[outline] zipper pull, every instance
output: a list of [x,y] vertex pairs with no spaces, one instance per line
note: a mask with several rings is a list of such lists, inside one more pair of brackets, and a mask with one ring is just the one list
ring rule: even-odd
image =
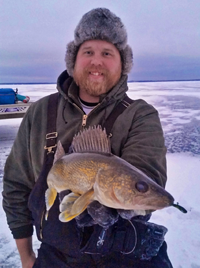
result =
[[85,127],[86,126],[87,116],[88,115],[84,114],[82,120],[82,126]]

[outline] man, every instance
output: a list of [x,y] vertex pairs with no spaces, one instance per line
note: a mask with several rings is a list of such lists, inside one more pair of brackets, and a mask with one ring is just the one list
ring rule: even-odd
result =
[[[50,98],[46,97],[31,105],[22,122],[11,152],[6,162],[4,180],[3,204],[7,217],[8,224],[16,241],[23,267],[141,267],[172,267],[166,253],[166,244],[163,239],[166,228],[146,223],[150,216],[133,218],[129,220],[123,219],[116,211],[95,203],[94,206],[105,212],[105,223],[110,215],[115,219],[106,232],[100,225],[92,223],[97,219],[91,217],[86,210],[80,217],[67,223],[62,223],[58,220],[59,208],[59,199],[52,208],[46,221],[44,217],[44,198],[46,187],[46,177],[52,164],[51,160],[57,144],[47,145],[49,137],[51,141],[60,140],[67,154],[74,135],[85,128],[99,124],[103,126],[118,104],[123,101],[127,90],[127,75],[132,67],[132,50],[127,44],[127,33],[120,19],[106,8],[97,8],[85,14],[75,30],[74,40],[67,45],[66,60],[67,71],[63,72],[58,79],[57,86],[59,93],[56,122],[56,132],[46,132],[46,126],[52,120],[49,116],[54,116],[53,107],[50,102]],[[153,107],[142,100],[135,100],[115,119],[111,132],[111,145],[113,154],[121,157],[141,170],[164,188],[166,181],[166,165],[164,139],[157,111]],[[38,238],[42,243],[36,260],[32,247],[31,237],[33,232],[33,220],[36,227]],[[159,240],[153,234],[156,229],[160,235]],[[45,153],[45,160],[42,158]]]

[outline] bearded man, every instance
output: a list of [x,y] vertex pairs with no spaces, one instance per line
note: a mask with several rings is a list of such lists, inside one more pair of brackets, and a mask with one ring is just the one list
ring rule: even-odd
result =
[[[151,214],[147,210],[145,216],[134,216],[130,213],[125,213],[106,207],[96,201],[80,215],[71,221],[64,223],[60,222],[58,218],[60,201],[58,197],[48,216],[48,220],[44,218],[46,182],[47,175],[53,163],[54,154],[57,147],[57,140],[61,141],[66,153],[69,153],[73,137],[82,129],[98,125],[104,126],[110,138],[112,153],[122,158],[142,171],[163,188],[166,183],[166,152],[162,129],[157,110],[143,100],[134,100],[127,99],[126,94],[128,90],[127,81],[127,76],[131,69],[133,64],[132,50],[127,43],[127,32],[120,18],[105,8],[98,8],[88,12],[83,16],[75,30],[74,40],[67,45],[66,59],[66,70],[59,76],[57,84],[58,94],[45,97],[31,105],[22,122],[17,136],[5,166],[4,178],[3,205],[7,218],[8,223],[18,248],[23,268],[36,267],[88,267],[132,267],[171,268],[172,266],[168,258],[164,238],[166,227],[148,223]],[[32,248],[33,225],[35,225],[38,238],[41,242],[37,258]],[[117,112],[121,106],[126,106],[121,113]]]

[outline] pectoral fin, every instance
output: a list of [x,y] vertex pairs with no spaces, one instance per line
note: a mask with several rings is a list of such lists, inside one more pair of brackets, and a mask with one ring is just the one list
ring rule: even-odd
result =
[[46,212],[46,217],[45,217],[47,221],[48,213],[48,212],[54,203],[57,195],[57,192],[55,188],[48,188],[45,193],[45,199],[47,214]]
[[65,196],[60,204],[59,208],[60,212],[69,211],[70,211],[74,203],[80,196],[79,194],[76,194],[72,192]]
[[62,222],[68,222],[72,220],[74,218],[80,214],[81,213],[75,214],[71,214],[70,211],[65,211],[59,214],[59,220]]
[[[93,188],[92,188],[81,196],[77,198],[75,202],[74,203],[70,202],[68,202],[70,199],[70,201],[74,198],[75,200],[75,196],[70,197],[66,196],[66,200],[67,200],[68,204],[64,204],[64,198],[62,202],[62,211],[60,206],[60,211],[63,213],[60,213],[59,218],[60,221],[63,222],[67,222],[71,220],[83,212],[91,202],[92,200],[93,202],[94,192]],[[66,208],[67,209],[63,211],[64,208]]]

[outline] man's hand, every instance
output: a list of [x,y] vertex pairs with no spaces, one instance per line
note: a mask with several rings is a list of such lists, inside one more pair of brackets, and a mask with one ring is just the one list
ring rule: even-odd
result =
[[88,205],[87,210],[86,210],[78,216],[75,218],[77,223],[78,227],[85,227],[92,226],[96,224],[97,224],[103,227],[103,228],[107,228],[113,225],[118,219],[118,214],[116,210],[105,206],[101,204],[97,201],[93,201],[92,203]]
[[32,254],[25,259],[22,263],[22,268],[32,268],[36,260],[35,254],[33,251],[33,254]]
[[118,215],[119,217],[117,210],[109,207],[107,207],[101,204],[97,201],[94,201],[88,205],[87,210],[89,214],[93,219],[96,223],[104,228],[108,228],[114,224],[118,219]]
[[34,264],[36,259],[35,254],[32,248],[32,237],[27,237],[29,238],[16,239],[16,244],[20,255],[22,266],[22,268],[32,268]]

